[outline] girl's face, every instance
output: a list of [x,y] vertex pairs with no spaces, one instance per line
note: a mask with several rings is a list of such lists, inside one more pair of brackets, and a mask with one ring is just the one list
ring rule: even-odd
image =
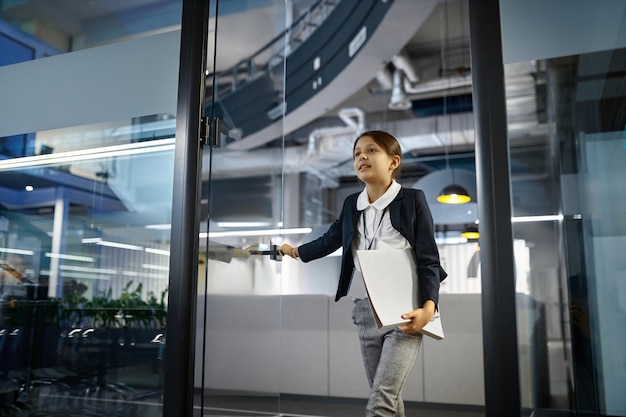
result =
[[354,149],[353,160],[353,164],[357,177],[366,184],[375,185],[387,185],[391,183],[393,171],[400,165],[400,157],[387,154],[370,136],[363,136],[358,140]]

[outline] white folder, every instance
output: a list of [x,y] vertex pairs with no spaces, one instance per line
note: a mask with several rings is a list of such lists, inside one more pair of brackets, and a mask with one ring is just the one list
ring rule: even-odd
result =
[[[394,327],[411,320],[402,319],[401,315],[419,308],[418,299],[419,286],[414,257],[411,249],[378,249],[376,250],[357,250],[357,255],[373,314],[379,328]],[[437,340],[442,340],[444,336],[440,314],[437,310],[428,324],[420,332]]]

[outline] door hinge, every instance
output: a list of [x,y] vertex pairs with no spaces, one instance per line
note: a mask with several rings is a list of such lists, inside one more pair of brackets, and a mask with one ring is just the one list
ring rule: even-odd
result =
[[210,118],[206,117],[201,117],[200,122],[200,146],[202,147],[208,144],[209,142],[210,122]]
[[200,126],[200,145],[203,146],[208,145],[215,148],[219,148],[221,146],[223,138],[228,136],[229,130],[222,120],[216,117],[215,118],[203,117],[202,116]]

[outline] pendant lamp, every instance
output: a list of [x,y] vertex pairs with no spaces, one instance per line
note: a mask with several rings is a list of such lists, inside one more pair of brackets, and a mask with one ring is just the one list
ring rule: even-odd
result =
[[469,194],[465,188],[460,185],[453,182],[453,183],[448,185],[444,187],[438,196],[437,199],[438,202],[446,204],[464,204],[470,202],[471,198]]
[[479,238],[479,232],[477,227],[473,226],[466,229],[466,230],[461,233],[461,236],[469,240],[478,240]]
[[[442,189],[437,198],[438,202],[446,204],[464,204],[470,202],[471,198],[466,189],[455,181],[454,169],[450,169],[448,150],[448,146],[445,147],[446,167],[452,172],[452,180],[451,184],[447,185]],[[445,74],[447,66],[445,60],[445,52],[450,48],[447,48],[448,38],[448,24],[447,1],[444,8],[445,17],[442,19],[445,23],[445,44],[444,41],[444,36],[442,36],[441,51],[441,70],[442,74]],[[452,116],[448,109],[448,94],[447,92],[443,99],[443,114],[448,116],[450,141],[450,146],[453,146],[454,141],[452,129]],[[448,93],[450,90],[450,85],[448,85]]]

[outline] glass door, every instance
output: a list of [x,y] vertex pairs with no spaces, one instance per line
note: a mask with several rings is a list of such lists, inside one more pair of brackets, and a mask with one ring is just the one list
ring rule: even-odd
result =
[[194,413],[229,415],[277,415],[279,411],[281,296],[281,260],[275,249],[283,237],[283,166],[282,123],[284,104],[287,6],[285,1],[251,2],[241,8],[231,2],[210,2],[206,76],[206,104],[202,112],[210,133],[202,151],[201,204],[194,380]]
[[[467,34],[462,29],[449,36],[464,39],[452,53],[440,38],[442,22],[447,22],[447,8],[434,2],[408,2],[296,0],[257,1],[253,2],[210,1],[203,122],[208,133],[202,147],[198,279],[194,313],[194,415],[358,415],[365,409],[369,388],[364,372],[356,327],[350,317],[355,303],[347,296],[335,302],[341,259],[339,252],[306,264],[275,253],[280,244],[300,245],[322,235],[340,214],[345,197],[363,189],[354,176],[351,147],[358,134],[368,129],[391,131],[401,139],[407,168],[401,179],[403,186],[424,189],[436,218],[447,270],[454,271],[441,290],[449,322],[449,337],[454,343],[435,345],[425,342],[403,392],[407,411],[423,409],[425,403],[482,405],[484,395],[480,382],[483,378],[481,328],[476,322],[454,326],[452,319],[480,315],[480,276],[476,265],[477,243],[460,240],[460,227],[475,220],[475,204],[456,211],[437,208],[435,199],[448,180],[450,171],[426,178],[446,165],[441,154],[425,154],[433,141],[457,151],[450,159],[464,186],[475,190],[473,167],[471,109],[461,104],[467,99],[469,75],[455,72],[467,66]],[[413,53],[429,56],[423,85],[413,85],[412,97],[424,112],[414,112],[392,100],[392,70],[399,76],[404,59],[396,55],[408,41],[420,46]],[[450,6],[450,27],[466,28],[462,1]],[[433,90],[455,104],[455,112],[430,99]],[[437,371],[444,358],[451,370],[463,366],[465,376]],[[451,59],[443,71],[439,59],[444,54]],[[399,60],[391,69],[384,61],[393,57]],[[453,397],[446,389],[456,386]]]

